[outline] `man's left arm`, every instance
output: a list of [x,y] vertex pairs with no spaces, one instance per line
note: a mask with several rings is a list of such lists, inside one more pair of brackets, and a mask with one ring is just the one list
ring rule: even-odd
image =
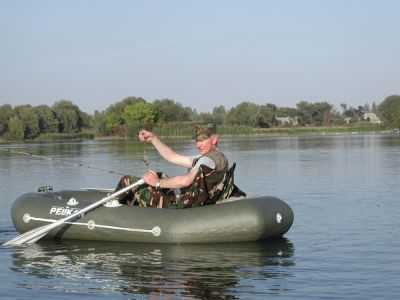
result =
[[155,171],[151,170],[148,171],[148,172],[143,175],[143,180],[149,185],[154,187],[157,186],[157,183],[160,183],[160,187],[163,188],[180,189],[188,186],[193,183],[195,177],[198,170],[194,170],[184,175],[181,175],[165,178],[160,179]]

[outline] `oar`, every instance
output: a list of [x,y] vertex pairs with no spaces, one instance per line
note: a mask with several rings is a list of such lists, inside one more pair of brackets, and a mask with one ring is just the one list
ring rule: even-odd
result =
[[85,213],[107,202],[113,198],[128,191],[133,188],[144,183],[144,182],[141,178],[140,180],[104,198],[80,210],[65,218],[58,220],[53,223],[36,228],[25,233],[19,236],[4,243],[3,246],[18,245],[26,243],[30,244],[38,240],[44,236],[50,231],[55,228],[76,217]]

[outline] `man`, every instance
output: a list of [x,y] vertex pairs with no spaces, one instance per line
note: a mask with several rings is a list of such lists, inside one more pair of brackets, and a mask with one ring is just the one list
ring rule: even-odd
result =
[[[227,197],[233,188],[233,177],[228,170],[228,161],[224,154],[220,151],[217,144],[218,138],[215,124],[206,124],[208,125],[196,126],[194,137],[196,141],[196,147],[199,151],[199,155],[193,156],[185,156],[177,153],[173,150],[152,132],[145,130],[140,131],[139,136],[140,141],[150,142],[164,159],[173,164],[190,169],[186,174],[177,176],[169,177],[164,174],[150,170],[146,173],[142,177],[146,184],[133,191],[130,195],[138,205],[162,208],[187,208],[195,206],[200,206],[214,203],[223,198]],[[139,178],[130,176],[124,176],[121,180],[117,188],[119,189],[130,184]],[[127,202],[126,198],[120,199],[120,203]],[[179,190],[180,195],[176,195],[175,190]]]

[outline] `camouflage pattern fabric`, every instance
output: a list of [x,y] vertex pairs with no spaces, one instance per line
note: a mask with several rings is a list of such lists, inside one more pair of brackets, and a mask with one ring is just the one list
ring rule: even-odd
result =
[[145,185],[145,186],[141,188],[134,194],[134,198],[136,202],[140,206],[145,207],[164,208],[168,208],[170,203],[176,203],[176,196],[174,190],[170,189],[162,189],[158,191],[152,186]]
[[[196,174],[193,184],[186,188],[181,190],[181,195],[177,198],[173,189],[162,189],[158,191],[153,187],[144,184],[120,197],[119,201],[123,204],[131,204],[146,207],[169,208],[177,208],[177,209],[194,207],[212,204],[227,198],[231,195],[235,187],[233,175],[235,164],[226,172],[218,172],[204,165],[200,166]],[[120,189],[140,179],[134,176],[125,176],[121,178],[116,190]],[[166,175],[162,174],[161,178]]]
[[181,195],[176,204],[170,205],[179,208],[187,208],[212,204],[214,204],[229,197],[234,187],[233,180],[233,174],[234,166],[227,172],[218,172],[204,165],[201,165],[198,170],[194,180],[193,184],[181,191]]
[[[166,208],[168,202],[176,202],[176,197],[173,189],[162,189],[158,191],[153,187],[146,184],[143,184],[123,194],[116,198],[121,204],[136,205],[147,207]],[[121,178],[115,190],[116,191],[125,187],[139,180],[139,177],[135,176],[126,175]],[[163,173],[158,173],[160,178],[164,178],[167,176]]]
[[[136,176],[135,176],[126,175],[121,178],[116,187],[114,191],[115,192],[123,188],[132,184],[132,183],[137,182],[140,178]],[[136,192],[137,191],[139,187],[136,187],[136,188],[124,193],[120,195],[115,198],[117,200],[122,204],[132,204],[133,206],[132,200],[134,200],[134,192]]]
[[213,123],[206,123],[208,124],[196,125],[195,130],[195,132],[193,136],[193,139],[201,141],[205,140],[211,137],[211,135],[215,134],[217,133],[217,129],[215,124]]

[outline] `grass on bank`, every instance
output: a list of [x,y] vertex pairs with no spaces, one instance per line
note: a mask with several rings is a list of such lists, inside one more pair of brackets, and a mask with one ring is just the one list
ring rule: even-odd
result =
[[[296,135],[319,134],[323,135],[326,134],[345,134],[382,132],[386,130],[381,124],[375,124],[367,122],[360,122],[356,123],[340,126],[315,126],[293,127],[262,128],[254,128],[246,126],[222,125],[218,126],[218,134],[221,136],[240,136],[263,135]],[[193,135],[193,124],[168,124],[154,128],[154,133],[161,137],[178,138],[191,138]]]
[[83,133],[50,133],[42,134],[35,139],[35,140],[40,141],[54,141],[73,140],[79,140],[94,139],[95,137],[94,133],[91,133],[85,132]]
[[[374,124],[366,122],[357,122],[359,123],[349,124],[341,126],[325,126],[313,127],[309,126],[301,127],[258,128],[253,128],[248,126],[228,125],[218,125],[218,134],[221,136],[245,136],[268,135],[312,135],[349,134],[372,133],[376,133],[391,132],[380,124]],[[153,127],[153,132],[162,138],[183,139],[191,139],[194,133],[194,123],[167,123]],[[79,133],[52,133],[42,134],[34,140],[41,141],[56,141],[75,140],[98,139],[109,139],[126,138],[119,136],[96,136],[91,130]],[[129,138],[136,137],[139,129],[131,130],[127,129]],[[0,141],[10,140],[0,138]]]
[[359,123],[350,124],[339,126],[318,126],[291,127],[269,128],[257,128],[253,129],[253,134],[272,135],[294,135],[317,134],[323,135],[328,134],[348,134],[367,133],[382,132],[387,130],[383,125],[364,122],[357,122]]

